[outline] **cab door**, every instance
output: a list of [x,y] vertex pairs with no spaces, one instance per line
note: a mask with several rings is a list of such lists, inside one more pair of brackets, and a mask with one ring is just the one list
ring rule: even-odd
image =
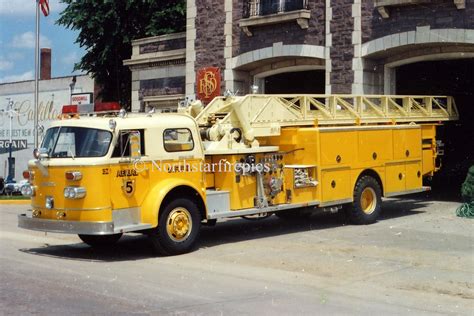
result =
[[[112,208],[116,210],[121,209],[135,208],[140,207],[149,189],[149,171],[146,153],[145,142],[145,133],[141,128],[136,130],[123,130],[119,131],[118,138],[113,152],[109,169],[102,172],[109,172],[110,176],[111,200]],[[135,157],[136,150],[134,150],[134,146],[139,146],[141,157]],[[133,135],[140,135],[138,141]]]

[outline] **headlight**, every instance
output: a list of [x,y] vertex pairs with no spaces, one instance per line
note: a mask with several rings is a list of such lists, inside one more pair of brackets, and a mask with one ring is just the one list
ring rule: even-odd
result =
[[69,171],[65,173],[66,180],[77,181],[82,179],[82,173],[79,171]]
[[86,194],[86,189],[82,187],[66,187],[64,190],[64,197],[68,199],[77,199],[84,198]]
[[54,198],[50,196],[46,196],[45,205],[46,208],[49,209],[53,209],[54,207]]
[[27,197],[31,197],[35,195],[35,191],[34,186],[32,186],[29,184],[25,184],[21,187],[20,191],[22,195]]

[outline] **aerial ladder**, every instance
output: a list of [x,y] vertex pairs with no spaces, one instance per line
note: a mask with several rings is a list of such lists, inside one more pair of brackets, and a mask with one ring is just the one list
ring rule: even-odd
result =
[[[313,126],[317,127],[389,125],[436,123],[445,121],[458,120],[459,114],[453,97],[449,96],[353,95],[262,95],[253,94],[244,96],[217,97],[205,107],[199,101],[192,104],[187,108],[187,112],[195,118],[198,124],[202,129],[207,149],[251,148],[259,147],[257,138],[275,136],[280,134],[281,128],[295,126]],[[228,142],[226,138],[235,132],[242,133],[234,138],[237,142]]]

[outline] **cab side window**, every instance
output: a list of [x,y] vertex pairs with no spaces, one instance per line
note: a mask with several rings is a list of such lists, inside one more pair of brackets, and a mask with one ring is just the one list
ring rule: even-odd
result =
[[164,147],[167,152],[171,152],[190,151],[194,149],[194,142],[191,131],[186,128],[173,128],[164,130],[163,137],[163,141]]
[[145,155],[146,151],[145,150],[145,134],[143,129],[136,130],[121,130],[119,133],[118,140],[115,144],[114,150],[111,158],[130,158],[130,137],[132,132],[140,132],[140,139],[141,155]]

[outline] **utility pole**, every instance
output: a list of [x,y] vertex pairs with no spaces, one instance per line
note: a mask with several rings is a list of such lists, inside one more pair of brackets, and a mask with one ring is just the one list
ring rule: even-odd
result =
[[3,111],[8,115],[9,119],[9,142],[8,149],[9,147],[8,167],[8,171],[7,182],[11,182],[14,178],[14,168],[15,164],[14,159],[12,156],[12,142],[13,144],[12,135],[12,124],[13,118],[14,116],[18,116],[18,114],[14,108],[14,102],[11,98],[7,98],[8,102],[6,111]]
[[36,1],[36,30],[35,53],[35,82],[34,105],[34,148],[38,148],[39,137],[38,136],[38,118],[39,96],[39,62],[40,28],[40,15],[39,11],[40,9],[39,5],[39,1],[40,0]]

